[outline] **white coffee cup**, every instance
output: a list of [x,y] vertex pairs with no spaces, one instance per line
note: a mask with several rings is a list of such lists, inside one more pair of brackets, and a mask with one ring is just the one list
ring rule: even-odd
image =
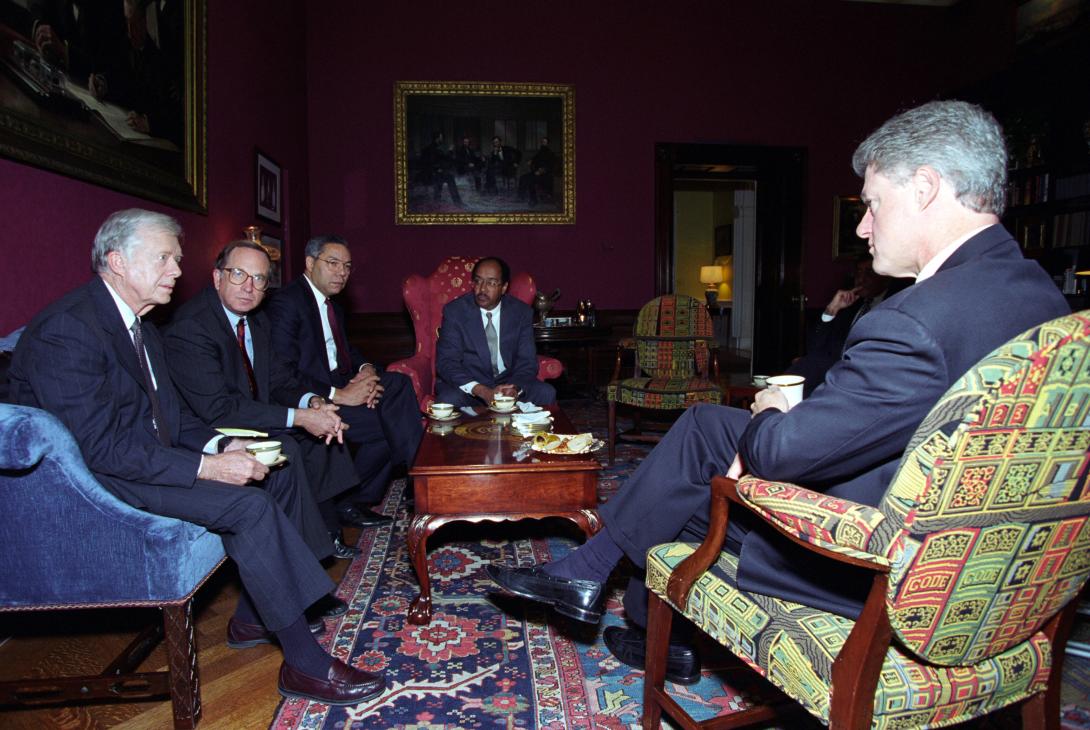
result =
[[798,375],[777,375],[766,378],[766,381],[769,386],[776,386],[782,392],[786,399],[788,409],[792,408],[803,400],[803,386],[805,378]]
[[268,466],[274,463],[280,457],[282,445],[280,441],[262,441],[245,446],[246,450],[264,465]]
[[448,403],[432,403],[429,408],[429,411],[432,416],[439,418],[447,418],[453,413],[453,405]]
[[507,395],[497,394],[494,397],[494,405],[497,409],[504,410],[509,410],[515,407],[515,397]]

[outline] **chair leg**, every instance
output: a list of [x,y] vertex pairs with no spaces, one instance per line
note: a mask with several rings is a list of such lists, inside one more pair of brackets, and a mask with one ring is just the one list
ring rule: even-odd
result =
[[655,730],[661,726],[662,707],[658,698],[658,693],[666,692],[664,687],[670,631],[673,615],[673,609],[654,592],[648,592],[648,625],[645,655],[645,681],[642,727],[646,730]]
[[1062,685],[1062,674],[1067,642],[1077,613],[1079,599],[1077,596],[1063,609],[1054,616],[1043,628],[1044,633],[1050,638],[1053,662],[1045,690],[1024,702],[1021,709],[1023,730],[1060,730],[1060,712]]
[[174,727],[179,730],[191,730],[196,727],[201,715],[200,691],[192,612],[192,601],[188,600],[184,604],[162,607],[169,676],[170,693],[173,709]]
[[608,462],[611,467],[614,463],[615,457],[616,427],[616,402],[611,400],[608,405]]

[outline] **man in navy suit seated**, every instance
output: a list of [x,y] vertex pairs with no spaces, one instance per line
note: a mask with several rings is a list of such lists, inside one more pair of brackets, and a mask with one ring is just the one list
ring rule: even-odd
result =
[[335,557],[345,559],[357,556],[361,551],[342,542],[333,498],[360,483],[343,437],[342,422],[336,413],[338,407],[305,390],[283,359],[273,350],[269,322],[261,306],[270,284],[272,263],[266,250],[256,243],[239,240],[226,245],[213,264],[212,284],[180,308],[164,333],[172,379],[189,408],[207,424],[219,427],[241,427],[261,430],[281,441],[293,468],[303,469],[324,523],[316,526],[331,533]]
[[[236,562],[244,590],[228,626],[228,644],[237,647],[277,641],[285,652],[278,683],[282,695],[341,705],[354,704],[382,693],[383,677],[353,668],[327,654],[311,635],[323,625],[309,626],[304,611],[335,588],[299,530],[306,502],[301,484],[285,471],[274,473],[243,448],[247,442],[225,438],[184,409],[172,383],[162,342],[154,326],[141,320],[157,305],[168,303],[181,272],[181,228],[172,217],[135,208],[112,214],[98,231],[92,252],[94,278],[38,313],[19,340],[10,371],[13,401],[50,411],[65,424],[78,443],[87,466],[104,487],[135,508],[201,525],[222,537],[226,554]],[[323,529],[317,533],[327,556],[332,546]]]
[[273,351],[291,367],[298,382],[321,402],[329,401],[339,406],[338,416],[349,426],[344,437],[356,447],[355,466],[362,483],[359,490],[342,499],[337,513],[343,526],[370,527],[387,523],[392,519],[369,508],[383,499],[393,467],[411,465],[423,433],[418,403],[410,379],[399,373],[382,371],[348,343],[345,315],[341,305],[333,299],[343,291],[353,270],[352,254],[345,239],[334,234],[312,237],[305,249],[305,273],[276,293],[266,306],[271,328]]
[[[916,280],[914,284],[887,298],[858,319],[849,331],[842,355],[810,397],[789,410],[784,394],[773,388],[758,392],[751,411],[700,404],[687,410],[616,495],[599,510],[606,528],[560,561],[531,568],[490,567],[493,579],[512,593],[551,604],[561,613],[596,623],[603,608],[605,580],[623,555],[643,569],[649,547],[676,540],[700,542],[708,532],[710,480],[716,475],[740,476],[744,471],[770,480],[796,482],[831,495],[873,506],[879,504],[918,425],[951,384],[995,348],[1029,328],[1069,312],[1068,304],[1042,268],[1023,256],[1015,239],[998,223],[1005,203],[1007,159],[1001,128],[989,112],[961,101],[927,103],[890,119],[858,147],[853,158],[854,170],[864,178],[862,198],[867,207],[856,233],[868,241],[875,273]],[[744,590],[805,604],[851,618],[857,617],[870,584],[869,573],[827,561],[800,548],[743,511],[732,512],[725,548],[739,556],[738,584]],[[621,662],[643,667],[647,590],[638,577],[631,582],[624,603],[631,627],[611,627],[604,632],[605,643]],[[699,680],[699,664],[690,646],[671,644],[666,677],[688,683]]]
[[490,404],[496,394],[517,396],[522,392],[521,400],[541,405],[555,403],[555,388],[537,379],[538,367],[532,327],[532,308],[507,294],[511,272],[506,262],[496,257],[485,257],[476,262],[472,274],[473,289],[445,305],[436,350],[436,401],[453,404],[457,407]]

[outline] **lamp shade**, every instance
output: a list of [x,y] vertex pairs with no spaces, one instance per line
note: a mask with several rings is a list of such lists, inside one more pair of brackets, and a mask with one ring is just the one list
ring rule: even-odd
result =
[[707,285],[716,285],[724,281],[725,277],[724,267],[716,265],[700,266],[700,282]]

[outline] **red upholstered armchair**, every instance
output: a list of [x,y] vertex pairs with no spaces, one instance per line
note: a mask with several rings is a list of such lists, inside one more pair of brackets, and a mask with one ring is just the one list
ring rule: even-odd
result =
[[[472,289],[472,269],[479,257],[451,256],[441,262],[435,271],[426,277],[415,274],[409,275],[403,283],[403,299],[413,321],[416,343],[414,356],[390,364],[388,370],[402,373],[411,379],[422,411],[434,400],[435,356],[438,332],[442,319],[442,309],[447,303]],[[532,307],[536,289],[533,278],[525,272],[513,273],[507,293]],[[542,380],[556,378],[563,372],[563,365],[558,359],[538,355],[538,378]]]

